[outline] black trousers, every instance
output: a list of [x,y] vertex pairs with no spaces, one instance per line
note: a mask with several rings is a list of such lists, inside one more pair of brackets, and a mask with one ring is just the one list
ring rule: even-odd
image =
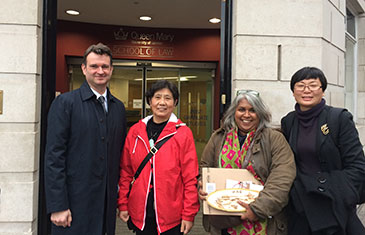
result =
[[222,231],[221,229],[221,235],[229,235],[229,232],[228,234],[227,229],[223,229]]
[[[146,218],[146,224],[144,230],[142,231],[138,229],[136,231],[136,235],[158,235],[157,229],[157,225],[155,220],[153,221],[149,220],[149,218]],[[180,235],[184,234],[180,232],[181,225],[179,225],[169,230],[162,233],[160,234],[163,235]]]
[[[153,191],[152,189],[149,193],[148,197],[147,206],[147,214],[146,219],[145,226],[143,231],[139,230],[136,226],[132,226],[135,228],[133,229],[136,233],[136,235],[158,235],[156,219],[155,215],[154,204]],[[171,229],[160,234],[163,235],[182,235],[184,234],[180,232],[181,227],[181,223]]]

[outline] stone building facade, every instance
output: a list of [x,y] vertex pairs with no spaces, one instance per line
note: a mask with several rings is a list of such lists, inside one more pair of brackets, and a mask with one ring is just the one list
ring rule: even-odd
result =
[[234,19],[233,26],[233,54],[232,89],[257,89],[272,110],[274,124],[279,124],[281,117],[294,108],[295,101],[289,88],[290,79],[294,72],[305,66],[314,66],[322,69],[327,77],[329,85],[325,93],[325,98],[328,104],[347,108],[353,113],[364,143],[365,139],[365,130],[363,126],[365,122],[365,85],[365,13],[365,1],[326,0],[322,1],[298,1],[265,0],[261,1],[234,1],[233,14]]
[[43,0],[2,0],[0,7],[1,12],[0,17],[0,90],[2,94],[0,120],[0,234],[5,235],[37,234],[39,161],[40,145],[40,118],[41,96],[41,72],[42,50],[42,22]]

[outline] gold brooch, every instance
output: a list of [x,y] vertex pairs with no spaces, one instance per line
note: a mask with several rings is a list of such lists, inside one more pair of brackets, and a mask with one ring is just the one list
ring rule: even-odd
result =
[[321,126],[321,130],[324,135],[327,135],[329,133],[329,129],[327,125],[328,124],[325,124]]

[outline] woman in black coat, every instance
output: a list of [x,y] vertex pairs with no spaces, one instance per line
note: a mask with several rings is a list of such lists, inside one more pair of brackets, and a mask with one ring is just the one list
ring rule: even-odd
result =
[[365,178],[365,158],[358,134],[350,113],[346,110],[327,106],[323,97],[327,85],[327,81],[322,71],[312,67],[304,67],[292,76],[290,86],[296,101],[295,110],[283,118],[281,122],[283,132],[294,152],[297,168],[297,175],[290,193],[290,199],[288,207],[289,218],[288,231],[289,235],[331,234],[336,235],[348,235],[365,234],[365,230],[356,214],[356,205],[359,200],[359,189]]

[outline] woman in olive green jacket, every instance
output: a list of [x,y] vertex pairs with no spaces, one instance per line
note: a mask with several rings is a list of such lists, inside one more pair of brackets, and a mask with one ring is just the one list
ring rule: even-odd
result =
[[[246,169],[255,174],[258,180],[262,182],[264,188],[260,193],[256,200],[248,205],[243,203],[241,205],[245,207],[247,212],[243,213],[241,217],[237,216],[204,216],[203,223],[206,230],[210,231],[211,235],[232,234],[235,232],[238,234],[244,230],[248,233],[275,235],[283,235],[287,233],[287,225],[286,218],[283,208],[288,204],[288,193],[296,174],[296,169],[292,152],[282,133],[269,127],[271,119],[271,115],[267,108],[259,96],[258,92],[246,90],[238,93],[223,118],[223,126],[213,133],[203,152],[200,167],[207,167],[238,168]],[[198,194],[203,201],[206,197],[207,193],[200,189]],[[247,222],[251,223],[253,228],[246,230],[245,226],[240,225]],[[229,152],[236,151],[235,157],[231,154],[228,159],[226,154],[228,148]],[[235,140],[240,148],[235,150]],[[240,162],[237,166],[234,164]]]

